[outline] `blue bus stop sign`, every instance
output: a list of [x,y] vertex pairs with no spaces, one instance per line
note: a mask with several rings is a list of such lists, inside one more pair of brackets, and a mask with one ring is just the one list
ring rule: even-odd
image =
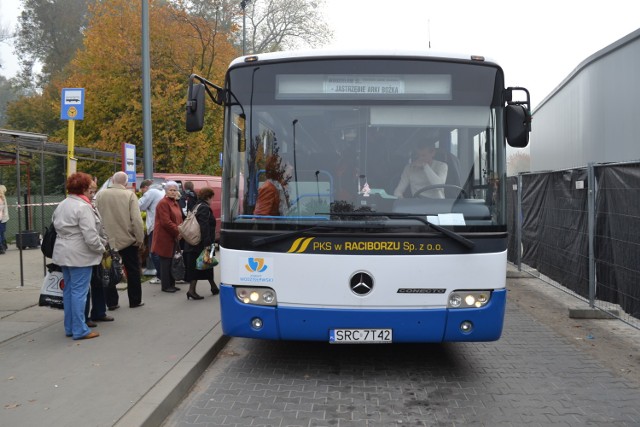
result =
[[61,120],[82,120],[84,117],[84,88],[62,88],[61,105]]

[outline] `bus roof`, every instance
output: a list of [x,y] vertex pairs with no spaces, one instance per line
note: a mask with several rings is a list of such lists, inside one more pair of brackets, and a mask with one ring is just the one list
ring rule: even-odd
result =
[[489,58],[479,55],[472,55],[457,53],[439,52],[428,50],[387,50],[375,49],[367,50],[363,49],[359,50],[351,49],[346,50],[334,49],[320,49],[316,50],[300,50],[284,51],[247,55],[234,59],[231,63],[229,67],[246,63],[246,58],[256,57],[258,61],[272,61],[292,59],[307,58],[358,57],[390,57],[448,59],[468,61],[474,60],[480,62],[486,62],[497,63]]

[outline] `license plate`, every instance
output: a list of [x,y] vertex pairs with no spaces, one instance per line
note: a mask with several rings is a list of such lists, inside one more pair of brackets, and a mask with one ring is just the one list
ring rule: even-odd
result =
[[334,344],[347,343],[392,343],[392,329],[334,329],[330,331],[329,342]]

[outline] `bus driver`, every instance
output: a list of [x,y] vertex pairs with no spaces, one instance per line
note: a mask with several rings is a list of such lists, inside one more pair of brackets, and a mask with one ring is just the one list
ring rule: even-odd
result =
[[[400,181],[393,194],[399,198],[403,197],[408,186],[412,196],[418,191],[428,186],[445,184],[448,170],[447,164],[434,159],[436,152],[435,141],[422,140],[417,145],[414,158],[404,169],[401,176]],[[422,192],[418,197],[444,198],[444,187],[442,188],[436,188]]]

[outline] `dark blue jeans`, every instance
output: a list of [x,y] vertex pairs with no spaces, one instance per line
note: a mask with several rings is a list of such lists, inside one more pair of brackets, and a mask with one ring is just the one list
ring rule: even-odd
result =
[[[150,257],[156,271],[156,276],[159,280],[160,278],[160,270],[161,272],[160,265],[160,257],[156,254],[150,251]],[[152,246],[153,235],[153,231],[152,231],[147,235],[148,241],[148,248],[150,249]]]
[[0,249],[5,249],[7,248],[7,244],[5,236],[6,227],[6,223],[0,223]]

